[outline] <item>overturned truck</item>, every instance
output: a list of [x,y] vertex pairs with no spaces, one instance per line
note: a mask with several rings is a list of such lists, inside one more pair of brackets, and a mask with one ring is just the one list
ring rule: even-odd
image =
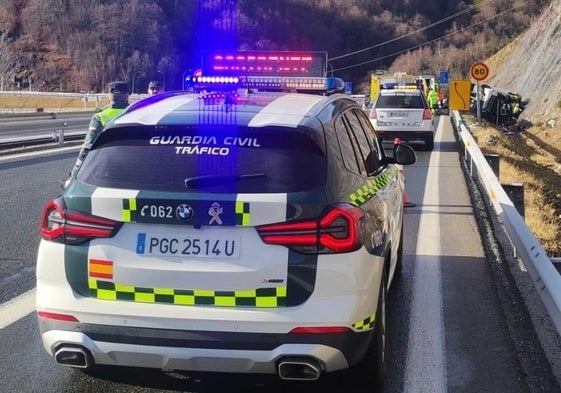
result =
[[476,86],[472,87],[471,102],[471,108],[472,112],[476,112],[478,99],[480,105],[482,118],[498,126],[508,126],[516,123],[520,114],[523,110],[525,104],[522,100],[521,96],[517,93],[495,88],[488,85],[481,85],[478,98]]

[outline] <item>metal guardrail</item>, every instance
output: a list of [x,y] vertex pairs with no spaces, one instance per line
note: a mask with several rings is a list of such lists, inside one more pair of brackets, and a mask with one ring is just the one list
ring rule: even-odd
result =
[[516,248],[519,257],[525,265],[542,300],[557,330],[561,335],[561,275],[557,270],[541,245],[530,230],[506,193],[473,137],[463,122],[457,111],[452,111],[451,114],[465,150],[464,158],[469,166],[470,176],[476,177],[486,193],[498,217],[504,226],[508,236]]
[[[64,128],[69,124],[66,121],[54,127],[51,134],[34,136],[23,136],[16,138],[5,138],[0,141],[0,156],[11,154],[24,150],[29,151],[34,150],[45,149],[54,147],[71,146],[81,143],[86,134],[87,126],[84,126],[84,131],[71,131]],[[39,122],[47,120],[72,118],[77,117],[84,117],[88,121],[95,112],[81,111],[70,111],[66,112],[32,112],[10,113],[0,113],[0,123],[9,124],[15,124],[19,121],[26,121],[30,120]]]
[[3,156],[16,153],[22,150],[28,151],[46,149],[67,146],[73,146],[82,144],[86,133],[85,132],[75,133],[64,133],[62,129],[53,130],[52,136],[46,137],[33,137],[17,140],[4,141],[0,142],[0,156]]
[[0,113],[0,121],[5,122],[28,120],[56,119],[69,118],[67,117],[84,116],[91,117],[96,112],[88,111],[79,111],[57,112],[18,112]]

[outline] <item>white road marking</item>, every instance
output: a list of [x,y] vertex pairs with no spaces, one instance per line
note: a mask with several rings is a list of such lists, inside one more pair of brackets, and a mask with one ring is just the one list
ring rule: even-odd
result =
[[35,288],[14,298],[4,303],[0,304],[0,329],[4,328],[33,312],[36,308],[35,295],[36,293]]
[[[434,209],[439,203],[439,154],[435,152],[431,154],[427,173],[422,206],[434,207],[430,209],[424,209],[420,217],[415,257],[414,278],[407,354],[404,387],[404,393],[447,393],[444,332],[442,308],[441,265],[441,242],[439,216],[439,209]],[[437,134],[442,135],[441,128]]]

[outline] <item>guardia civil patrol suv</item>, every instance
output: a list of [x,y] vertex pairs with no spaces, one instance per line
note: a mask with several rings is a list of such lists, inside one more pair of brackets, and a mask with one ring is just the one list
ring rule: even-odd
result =
[[401,269],[404,177],[398,166],[415,162],[414,149],[398,142],[387,156],[366,114],[348,94],[331,94],[321,85],[322,94],[237,91],[168,92],[137,102],[110,123],[95,142],[75,178],[64,192],[45,206],[41,221],[41,238],[37,261],[37,310],[43,347],[62,365],[83,368],[108,365],[235,373],[270,373],[287,380],[316,380],[326,373],[349,368],[366,384],[379,385],[383,379],[386,329],[386,295],[394,275]]

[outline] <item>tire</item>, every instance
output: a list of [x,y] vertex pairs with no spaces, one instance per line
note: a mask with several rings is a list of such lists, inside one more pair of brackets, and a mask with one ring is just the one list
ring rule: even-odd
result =
[[353,384],[361,388],[362,391],[383,391],[384,379],[386,372],[386,355],[387,333],[387,322],[388,318],[387,305],[387,294],[388,268],[387,263],[383,270],[381,283],[375,319],[375,324],[374,333],[371,341],[362,360],[352,369],[350,375],[353,380]]
[[425,150],[430,151],[432,151],[434,147],[434,136],[430,136],[429,138],[425,139]]
[[404,243],[404,238],[403,233],[404,235],[403,220],[401,224],[400,238],[399,247],[398,245],[396,264],[394,275],[392,280],[394,280],[400,276],[402,272],[403,266]]

